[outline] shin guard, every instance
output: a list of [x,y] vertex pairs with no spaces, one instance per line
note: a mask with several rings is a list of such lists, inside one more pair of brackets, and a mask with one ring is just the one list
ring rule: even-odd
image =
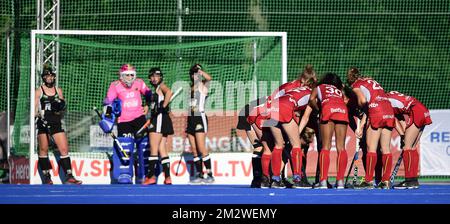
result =
[[129,157],[128,158],[124,157],[119,148],[115,144],[112,157],[113,162],[112,167],[113,170],[112,175],[113,180],[117,181],[117,183],[124,184],[132,184],[134,159],[133,155],[134,149],[134,139],[127,137],[117,137],[122,147]]
[[149,168],[149,159],[150,154],[149,141],[148,136],[146,136],[135,140],[135,142],[137,147],[137,151],[138,157],[137,155],[136,172],[136,176],[135,180],[136,184],[141,184],[144,180],[146,175],[147,175]]

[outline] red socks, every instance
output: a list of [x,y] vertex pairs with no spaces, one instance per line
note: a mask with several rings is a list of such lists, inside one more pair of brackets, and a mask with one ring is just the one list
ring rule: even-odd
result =
[[392,170],[392,154],[390,153],[386,154],[383,154],[382,157],[383,166],[382,173],[382,181],[389,181],[390,179],[391,174]]
[[368,152],[366,158],[366,169],[365,180],[366,182],[370,182],[373,181],[374,173],[375,168],[377,160],[377,156],[376,152]]
[[302,156],[303,152],[302,152],[301,148],[293,148],[291,151],[291,155],[293,170],[294,171],[293,175],[299,175],[299,177],[301,173],[302,161]]
[[419,155],[417,150],[411,150],[411,162],[412,160],[411,169],[411,176],[412,178],[416,178],[418,176],[419,172]]
[[272,152],[271,162],[272,166],[272,170],[273,176],[279,176],[281,175],[281,171],[282,155],[282,148],[277,148],[275,147]]
[[271,159],[271,154],[263,154],[261,158],[262,170],[263,175],[267,177],[270,177],[269,170],[270,163]]

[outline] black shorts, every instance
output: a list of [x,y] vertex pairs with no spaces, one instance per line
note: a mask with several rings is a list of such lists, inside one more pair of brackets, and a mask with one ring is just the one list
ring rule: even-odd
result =
[[207,133],[208,129],[208,121],[207,117],[205,113],[201,113],[200,116],[188,116],[187,120],[187,124],[186,133],[194,135],[194,134],[199,132],[202,133]]
[[41,134],[48,134],[52,135],[57,133],[64,132],[64,128],[63,130],[62,125],[61,121],[55,121],[47,122],[46,126],[43,121],[40,119],[38,119],[37,122],[38,135]]
[[247,119],[248,113],[245,112],[249,111],[249,104],[246,104],[243,109],[239,112],[238,122],[236,128],[236,129],[241,130],[249,131],[251,130],[251,126],[248,122]]
[[144,115],[141,116],[131,121],[127,122],[122,122],[117,124],[118,137],[132,137],[134,138],[137,131],[141,129],[144,125],[146,123],[146,119]]
[[173,135],[174,133],[174,131],[172,121],[168,113],[161,113],[151,118],[151,123],[148,129],[149,129],[149,132],[154,132],[163,134],[163,136]]

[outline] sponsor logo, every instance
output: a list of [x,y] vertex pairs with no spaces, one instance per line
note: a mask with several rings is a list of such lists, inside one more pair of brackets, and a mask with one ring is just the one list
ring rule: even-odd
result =
[[204,128],[203,127],[201,124],[197,124],[195,128],[195,130],[199,130]]
[[378,104],[376,103],[370,103],[368,107],[371,108],[379,107],[378,106]]
[[386,101],[390,100],[386,97],[377,96],[375,99],[378,100],[388,100]]
[[341,108],[331,108],[331,113],[345,113],[347,112],[343,109]]
[[386,119],[393,119],[394,117],[394,115],[383,115],[383,117],[381,118]]

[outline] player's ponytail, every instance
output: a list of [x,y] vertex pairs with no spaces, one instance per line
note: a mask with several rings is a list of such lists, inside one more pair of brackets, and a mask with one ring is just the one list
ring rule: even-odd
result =
[[347,82],[350,86],[351,85],[359,78],[362,77],[362,76],[358,68],[354,67],[351,67],[347,72]]

